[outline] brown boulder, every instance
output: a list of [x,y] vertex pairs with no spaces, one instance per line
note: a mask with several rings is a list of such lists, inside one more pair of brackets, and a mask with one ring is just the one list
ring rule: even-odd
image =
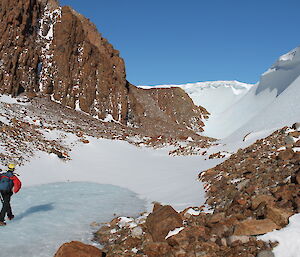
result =
[[267,219],[259,220],[251,219],[247,219],[249,220],[245,220],[236,225],[234,232],[234,235],[240,236],[245,235],[259,235],[267,233],[273,231],[274,229],[278,229],[281,228],[272,221],[273,220]]
[[280,208],[277,208],[272,206],[268,206],[267,209],[267,218],[271,219],[274,223],[276,223],[278,226],[283,227],[287,225],[289,221],[289,217],[293,215],[293,213]]
[[145,245],[144,248],[143,252],[149,257],[167,256],[168,256],[167,254],[171,252],[171,247],[168,243],[164,242],[153,242]]
[[226,240],[226,242],[228,245],[232,245],[235,242],[240,241],[242,243],[246,243],[250,241],[250,237],[248,236],[241,236],[231,235],[233,236],[229,236]]
[[300,131],[292,131],[294,132],[289,132],[289,134],[288,135],[293,137],[297,137],[296,138],[300,136]]
[[291,149],[287,149],[283,151],[281,151],[279,152],[278,157],[279,159],[284,160],[288,160],[292,159],[294,155],[294,151]]
[[300,173],[299,171],[296,175],[296,181],[299,185],[300,183]]
[[224,219],[225,219],[225,214],[224,212],[220,212],[220,213],[213,214],[210,219],[209,221],[212,223],[217,223]]
[[54,257],[100,257],[105,256],[105,254],[97,248],[93,246],[89,245],[76,241],[71,241],[73,242],[63,244],[58,250],[55,255]]
[[274,204],[272,203],[276,200],[275,199],[273,196],[269,195],[259,195],[257,196],[252,199],[252,203],[251,206],[252,210],[256,210],[261,203],[265,203],[269,205],[270,204]]
[[171,246],[179,246],[184,249],[188,247],[189,244],[196,242],[202,237],[205,237],[206,233],[206,231],[205,227],[198,226],[194,226],[192,227],[188,227],[181,231],[179,233],[168,238],[167,241]]
[[178,213],[170,206],[160,206],[162,207],[158,208],[146,218],[146,225],[147,229],[155,242],[160,242],[165,241],[165,238],[169,232],[170,231],[182,226],[183,221],[179,213]]

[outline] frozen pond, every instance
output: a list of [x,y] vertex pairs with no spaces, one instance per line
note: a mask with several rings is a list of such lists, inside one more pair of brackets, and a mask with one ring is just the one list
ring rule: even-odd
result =
[[56,251],[61,244],[73,240],[78,240],[84,242],[91,243],[93,229],[89,226],[93,222],[106,222],[111,220],[114,214],[125,216],[134,216],[145,210],[145,202],[138,198],[136,194],[126,189],[111,185],[82,182],[73,182],[71,183],[58,183],[48,184],[24,188],[17,194],[12,197],[12,206],[15,219],[11,221],[7,221],[7,227],[0,227],[0,236],[1,256],[18,257],[32,257],[53,256]]

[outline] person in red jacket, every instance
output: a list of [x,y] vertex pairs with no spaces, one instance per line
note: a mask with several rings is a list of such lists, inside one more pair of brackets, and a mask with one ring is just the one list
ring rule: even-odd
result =
[[15,165],[13,164],[9,164],[8,167],[8,171],[5,173],[0,174],[0,188],[1,200],[3,205],[0,214],[0,226],[4,226],[7,224],[4,222],[6,214],[7,214],[8,219],[11,220],[15,217],[12,213],[12,211],[10,203],[11,197],[13,193],[17,193],[21,188],[22,185],[21,182],[15,174],[14,175]]

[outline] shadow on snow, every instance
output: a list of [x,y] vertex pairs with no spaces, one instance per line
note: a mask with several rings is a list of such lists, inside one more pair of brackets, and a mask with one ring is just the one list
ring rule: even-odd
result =
[[20,220],[32,214],[39,212],[46,212],[50,211],[54,209],[53,203],[48,203],[50,204],[37,205],[29,208],[25,211],[19,215],[13,220],[15,221]]

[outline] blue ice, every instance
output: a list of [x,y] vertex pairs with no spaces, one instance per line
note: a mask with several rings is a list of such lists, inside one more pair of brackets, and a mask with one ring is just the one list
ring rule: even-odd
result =
[[15,219],[11,221],[7,221],[7,226],[0,228],[0,256],[13,257],[45,257],[53,256],[61,244],[73,240],[78,240],[87,243],[92,243],[91,241],[94,231],[90,224],[95,221],[98,223],[107,222],[112,219],[114,215],[123,216],[135,216],[145,210],[145,202],[137,197],[135,193],[126,189],[111,185],[82,182],[73,182],[71,183],[56,183],[24,188],[17,194],[13,196],[11,202]]

